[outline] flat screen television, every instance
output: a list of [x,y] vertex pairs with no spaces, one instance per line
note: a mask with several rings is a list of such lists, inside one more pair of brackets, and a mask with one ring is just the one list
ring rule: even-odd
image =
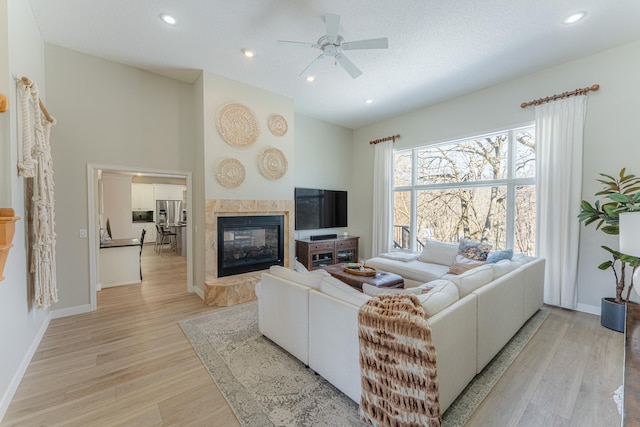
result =
[[295,188],[295,230],[307,230],[329,228],[347,227],[347,191],[340,191],[320,189]]

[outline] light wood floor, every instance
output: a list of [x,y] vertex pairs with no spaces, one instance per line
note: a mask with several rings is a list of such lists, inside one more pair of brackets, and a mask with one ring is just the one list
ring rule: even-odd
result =
[[[158,426],[162,425],[219,426],[240,426],[176,322],[213,310],[193,294],[186,293],[186,260],[168,252],[161,258],[154,253],[152,245],[146,245],[143,252],[143,284],[106,289],[98,293],[98,311],[52,321],[0,426]],[[466,426],[560,426],[603,427],[620,425],[620,419],[612,399],[612,393],[622,382],[623,335],[600,327],[598,317],[549,307],[549,317],[472,417]]]

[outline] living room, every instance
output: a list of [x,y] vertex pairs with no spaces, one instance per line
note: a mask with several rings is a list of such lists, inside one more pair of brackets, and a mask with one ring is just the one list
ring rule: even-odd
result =
[[[640,169],[628,158],[636,146],[633,129],[639,113],[634,99],[639,96],[640,44],[638,40],[580,58],[568,58],[564,63],[450,99],[434,105],[354,129],[350,129],[297,113],[292,99],[213,74],[204,72],[191,84],[43,42],[28,3],[10,0],[1,4],[0,19],[9,30],[9,38],[3,42],[0,93],[15,94],[13,75],[27,75],[40,85],[42,98],[59,123],[53,128],[52,143],[56,188],[56,219],[59,302],[46,311],[34,308],[26,300],[27,275],[24,232],[19,225],[13,250],[0,287],[0,322],[15,325],[0,332],[2,367],[0,387],[4,396],[11,393],[51,319],[91,311],[89,240],[78,237],[78,228],[89,228],[87,165],[118,165],[133,169],[192,173],[193,225],[192,253],[206,254],[205,202],[216,199],[291,200],[295,186],[343,189],[349,190],[349,227],[344,231],[360,237],[361,258],[371,256],[374,150],[368,141],[399,133],[396,149],[444,141],[533,122],[534,110],[520,108],[521,102],[595,83],[602,88],[590,95],[584,137],[582,194],[590,195],[599,190],[595,180],[600,172],[613,173],[626,166],[631,173],[640,173]],[[220,186],[215,178],[215,164],[232,150],[217,134],[213,120],[217,107],[232,100],[251,107],[261,119],[276,111],[287,119],[290,130],[285,136],[264,141],[264,145],[276,145],[288,159],[288,171],[281,180],[269,181],[260,177],[256,168],[248,167],[245,185],[233,190]],[[595,268],[602,260],[600,245],[616,245],[616,239],[587,228],[581,230],[578,269],[578,310],[598,315],[600,299],[609,295],[609,274]],[[14,108],[0,116],[4,129],[0,138],[4,160],[0,190],[2,205],[11,205],[24,220],[23,182],[15,175],[18,133]],[[205,256],[194,258],[192,291],[200,294],[206,281]],[[248,165],[253,163],[257,150],[232,151]]]

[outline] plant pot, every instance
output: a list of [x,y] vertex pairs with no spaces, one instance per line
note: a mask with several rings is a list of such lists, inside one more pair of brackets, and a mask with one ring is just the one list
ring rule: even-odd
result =
[[625,332],[626,310],[626,304],[620,304],[616,303],[614,298],[602,298],[601,303],[601,325],[605,327],[620,332]]

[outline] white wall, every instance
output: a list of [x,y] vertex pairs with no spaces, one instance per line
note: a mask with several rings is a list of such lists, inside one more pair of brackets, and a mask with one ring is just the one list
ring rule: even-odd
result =
[[312,235],[333,233],[340,234],[346,232],[357,235],[350,230],[357,219],[353,214],[353,193],[351,189],[353,145],[352,146],[353,131],[349,129],[302,115],[296,113],[295,118],[296,127],[294,172],[295,187],[340,190],[348,190],[348,227],[317,230],[306,230],[296,231],[296,239],[305,239]]
[[[594,84],[601,84],[601,90],[589,95],[585,132],[583,163],[583,198],[593,200],[593,194],[600,189],[595,181],[599,172],[614,174],[625,165],[630,172],[640,176],[640,162],[636,158],[638,140],[636,127],[640,116],[637,100],[640,96],[638,77],[640,73],[640,45],[639,41],[535,73],[436,105],[387,120],[354,131],[353,181],[358,199],[356,207],[361,226],[358,232],[368,257],[371,252],[373,149],[367,141],[399,133],[402,138],[395,143],[397,149],[444,141],[534,121],[534,108],[520,109],[522,102]],[[600,299],[605,296],[612,296],[614,292],[612,274],[597,269],[597,265],[608,258],[599,245],[606,244],[617,248],[617,239],[596,231],[593,227],[581,229],[578,283],[578,305],[584,311],[599,312]]]
[[131,175],[121,175],[106,173],[102,173],[102,194],[103,218],[105,226],[108,219],[112,239],[123,239],[135,237],[132,235],[131,198]]
[[[204,162],[205,199],[272,200],[293,200],[294,176],[292,165],[294,157],[294,137],[295,131],[292,99],[209,73],[204,73],[203,85],[204,101],[204,157],[199,160]],[[217,113],[220,107],[231,102],[243,104],[253,112],[260,126],[260,133],[257,142],[246,148],[233,147],[224,141],[217,131],[216,124]],[[288,170],[282,178],[275,180],[266,179],[260,172],[257,165],[258,154],[266,147],[274,147],[282,151],[287,160]],[[226,158],[237,158],[245,167],[245,182],[234,188],[226,188],[216,180],[216,170],[219,162]],[[267,127],[268,116],[273,113],[280,114],[288,122],[288,132],[282,136],[274,136]]]
[[0,0],[0,91],[9,97],[10,105],[9,111],[0,115],[0,152],[2,156],[0,172],[0,206],[13,208],[22,219],[16,223],[16,231],[13,243],[4,272],[5,280],[0,283],[0,421],[4,415],[12,397],[49,322],[49,311],[36,308],[31,305],[31,293],[28,289],[25,234],[24,191],[24,179],[17,176],[18,125],[16,91],[12,75],[26,76],[39,84],[41,97],[46,101],[44,58],[44,46],[30,9],[29,3],[22,0]]
[[[194,110],[192,85],[126,66],[52,45],[47,44],[45,50],[48,103],[47,107],[59,122],[52,130],[52,152],[56,193],[57,270],[60,302],[53,307],[57,310],[85,307],[90,303],[89,274],[89,239],[80,239],[78,229],[88,227],[87,164],[113,165],[134,170],[146,168],[171,172],[188,172],[194,169]],[[98,225],[95,230],[87,230],[95,234],[97,243]]]

